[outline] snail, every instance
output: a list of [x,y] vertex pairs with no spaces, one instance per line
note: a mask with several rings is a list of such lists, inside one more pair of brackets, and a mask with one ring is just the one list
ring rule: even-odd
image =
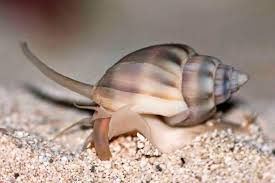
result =
[[[110,159],[111,155],[109,147],[109,140],[117,136],[133,131],[137,131],[144,135],[154,146],[162,152],[171,152],[190,142],[194,138],[194,134],[210,129],[203,123],[216,114],[216,106],[226,101],[242,86],[248,81],[248,75],[235,69],[231,66],[223,64],[219,59],[211,56],[201,55],[188,45],[180,44],[164,44],[147,47],[136,51],[127,55],[108,69],[100,80],[94,85],[87,84],[77,81],[58,73],[46,65],[36,56],[32,53],[25,42],[20,44],[24,54],[41,72],[51,79],[64,87],[69,89],[94,101],[96,106],[78,106],[76,107],[90,109],[96,111],[92,117],[83,119],[69,127],[65,131],[75,125],[84,123],[89,124],[93,127],[93,130],[84,143],[84,148],[94,146],[98,157],[102,160],[106,160]],[[220,126],[224,126],[221,122]]]

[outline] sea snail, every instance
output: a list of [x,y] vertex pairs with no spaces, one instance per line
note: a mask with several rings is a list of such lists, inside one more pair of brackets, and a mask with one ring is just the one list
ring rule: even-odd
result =
[[95,110],[93,117],[84,119],[72,125],[83,123],[90,123],[93,127],[93,131],[86,140],[84,146],[86,148],[94,145],[98,157],[102,160],[108,160],[111,156],[109,148],[109,140],[113,137],[133,131],[137,131],[141,133],[157,148],[162,152],[171,152],[189,142],[198,133],[206,129],[202,123],[214,115],[216,111],[216,105],[223,103],[231,97],[231,95],[247,82],[248,76],[228,65],[223,64],[219,59],[210,56],[200,55],[192,48],[186,45],[180,44],[166,44],[150,46],[136,51],[127,55],[108,69],[100,80],[94,85],[86,84],[69,78],[58,73],[44,64],[43,62],[30,51],[26,43],[21,43],[22,51],[30,61],[45,75],[59,84],[92,100],[96,103],[96,106],[79,106],[77,107]]

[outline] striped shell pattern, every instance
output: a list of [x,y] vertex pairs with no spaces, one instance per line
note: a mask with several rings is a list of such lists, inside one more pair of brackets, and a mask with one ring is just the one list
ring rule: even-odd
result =
[[[231,87],[235,87],[233,92],[247,81],[247,76],[235,70],[230,66],[224,65],[217,58],[198,55],[190,46],[179,44],[165,44],[148,47],[134,52],[126,56],[109,69],[106,72],[102,78],[95,86],[92,98],[99,104],[109,110],[115,111],[126,105],[132,105],[132,110],[140,114],[151,114],[164,116],[165,121],[171,125],[182,126],[188,126],[200,123],[204,121],[215,113],[216,105],[225,101],[231,96]],[[240,79],[230,81],[233,70]]]

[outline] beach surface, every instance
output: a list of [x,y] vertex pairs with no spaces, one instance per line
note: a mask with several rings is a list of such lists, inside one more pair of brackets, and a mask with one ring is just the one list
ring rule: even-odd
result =
[[216,131],[202,134],[196,137],[192,143],[170,154],[163,154],[158,151],[140,134],[136,136],[125,136],[114,139],[110,144],[111,151],[114,157],[109,161],[100,161],[97,157],[93,148],[82,152],[81,149],[85,139],[92,130],[86,127],[76,127],[61,137],[54,140],[51,139],[59,131],[70,124],[86,116],[92,115],[88,112],[75,109],[72,103],[77,102],[84,103],[88,101],[68,92],[58,90],[54,87],[45,87],[40,90],[33,86],[6,86],[0,88],[0,182],[117,182],[216,182],[275,182],[275,144],[266,138],[263,132],[256,123],[249,127],[250,135],[232,133],[231,129],[227,131]]

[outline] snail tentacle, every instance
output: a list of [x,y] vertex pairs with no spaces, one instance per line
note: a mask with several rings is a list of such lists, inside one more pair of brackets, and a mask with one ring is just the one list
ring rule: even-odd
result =
[[88,148],[93,147],[94,147],[94,137],[93,139],[94,135],[93,133],[95,132],[91,132],[87,138],[86,138],[84,142],[81,150],[84,151]]
[[55,135],[52,139],[53,140],[63,135],[71,129],[76,126],[84,125],[88,125],[92,127],[91,128],[93,127],[94,123],[93,124],[94,120],[92,120],[92,117],[87,117],[89,118],[84,118],[70,125],[59,132],[57,132],[59,133]]

